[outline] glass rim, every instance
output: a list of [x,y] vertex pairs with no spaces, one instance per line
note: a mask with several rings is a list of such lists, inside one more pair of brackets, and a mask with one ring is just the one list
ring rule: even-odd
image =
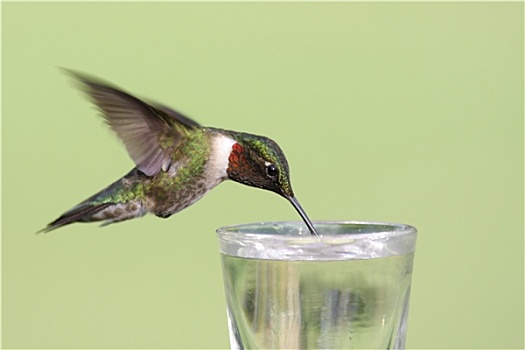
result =
[[296,239],[304,239],[309,241],[313,240],[321,240],[328,237],[330,240],[350,238],[355,239],[367,239],[387,235],[391,237],[417,234],[417,229],[412,225],[390,222],[347,220],[319,220],[311,222],[315,225],[360,225],[370,227],[391,227],[392,230],[379,229],[373,232],[359,232],[331,234],[321,234],[317,237],[310,234],[300,234],[292,236],[288,235],[281,235],[272,233],[252,232],[249,230],[241,230],[244,228],[259,226],[291,225],[305,226],[304,221],[279,221],[257,222],[240,224],[226,225],[216,229],[216,233],[219,238],[234,237],[248,237],[252,238],[257,237],[264,239],[265,238],[278,240],[282,239],[287,241],[292,237]]
[[309,260],[316,261],[361,259],[370,259],[407,254],[415,251],[417,232],[415,227],[404,224],[346,220],[348,221],[314,221],[320,235],[311,235],[304,222],[300,221],[262,222],[247,224],[239,224],[221,227],[216,230],[220,253],[233,257],[275,260]]

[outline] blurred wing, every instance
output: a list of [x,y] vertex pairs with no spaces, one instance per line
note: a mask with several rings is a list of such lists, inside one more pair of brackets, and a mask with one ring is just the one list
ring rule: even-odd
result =
[[157,110],[158,110],[164,113],[171,118],[189,127],[196,127],[200,126],[198,123],[191,119],[168,107],[162,105],[156,104],[155,106]]
[[190,130],[198,126],[199,124],[175,111],[163,106],[155,107],[129,94],[118,89],[74,73],[73,74],[83,85],[86,92],[101,111],[105,120],[109,125],[123,141],[130,156],[140,171],[149,176],[153,175],[159,172],[161,168],[169,166],[171,159],[171,155],[176,146],[185,138]]

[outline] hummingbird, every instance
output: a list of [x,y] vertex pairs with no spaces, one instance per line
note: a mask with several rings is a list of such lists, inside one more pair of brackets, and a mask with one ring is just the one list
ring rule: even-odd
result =
[[47,232],[72,223],[102,221],[102,226],[140,217],[150,213],[162,218],[166,218],[190,206],[223,181],[230,180],[246,185],[274,192],[288,200],[298,212],[312,235],[317,235],[317,231],[296,198],[291,186],[288,163],[283,152],[277,143],[268,137],[204,126],[168,107],[140,99],[107,82],[76,72],[66,71],[77,80],[81,88],[98,108],[105,121],[121,140],[136,166],[124,176],[63,214],[39,232]]

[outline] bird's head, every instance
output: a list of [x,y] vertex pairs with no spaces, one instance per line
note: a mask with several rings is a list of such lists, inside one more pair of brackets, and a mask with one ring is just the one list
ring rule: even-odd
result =
[[276,142],[266,137],[247,134],[238,134],[229,156],[227,173],[230,179],[243,184],[268,190],[276,193],[287,198],[295,196],[291,187],[288,164],[283,152]]
[[234,142],[228,161],[227,175],[230,179],[243,184],[275,192],[289,200],[302,217],[312,234],[317,234],[311,222],[295,197],[291,185],[288,163],[282,150],[276,142],[266,137],[242,133],[235,135],[236,144]]

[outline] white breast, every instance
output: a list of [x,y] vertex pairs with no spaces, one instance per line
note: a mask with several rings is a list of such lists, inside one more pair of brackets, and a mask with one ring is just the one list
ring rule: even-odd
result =
[[210,159],[208,165],[208,171],[212,172],[212,177],[214,177],[218,180],[224,180],[227,176],[227,170],[229,163],[229,157],[232,151],[232,147],[236,142],[235,140],[229,137],[222,134],[217,134],[212,140],[212,150],[210,155]]

